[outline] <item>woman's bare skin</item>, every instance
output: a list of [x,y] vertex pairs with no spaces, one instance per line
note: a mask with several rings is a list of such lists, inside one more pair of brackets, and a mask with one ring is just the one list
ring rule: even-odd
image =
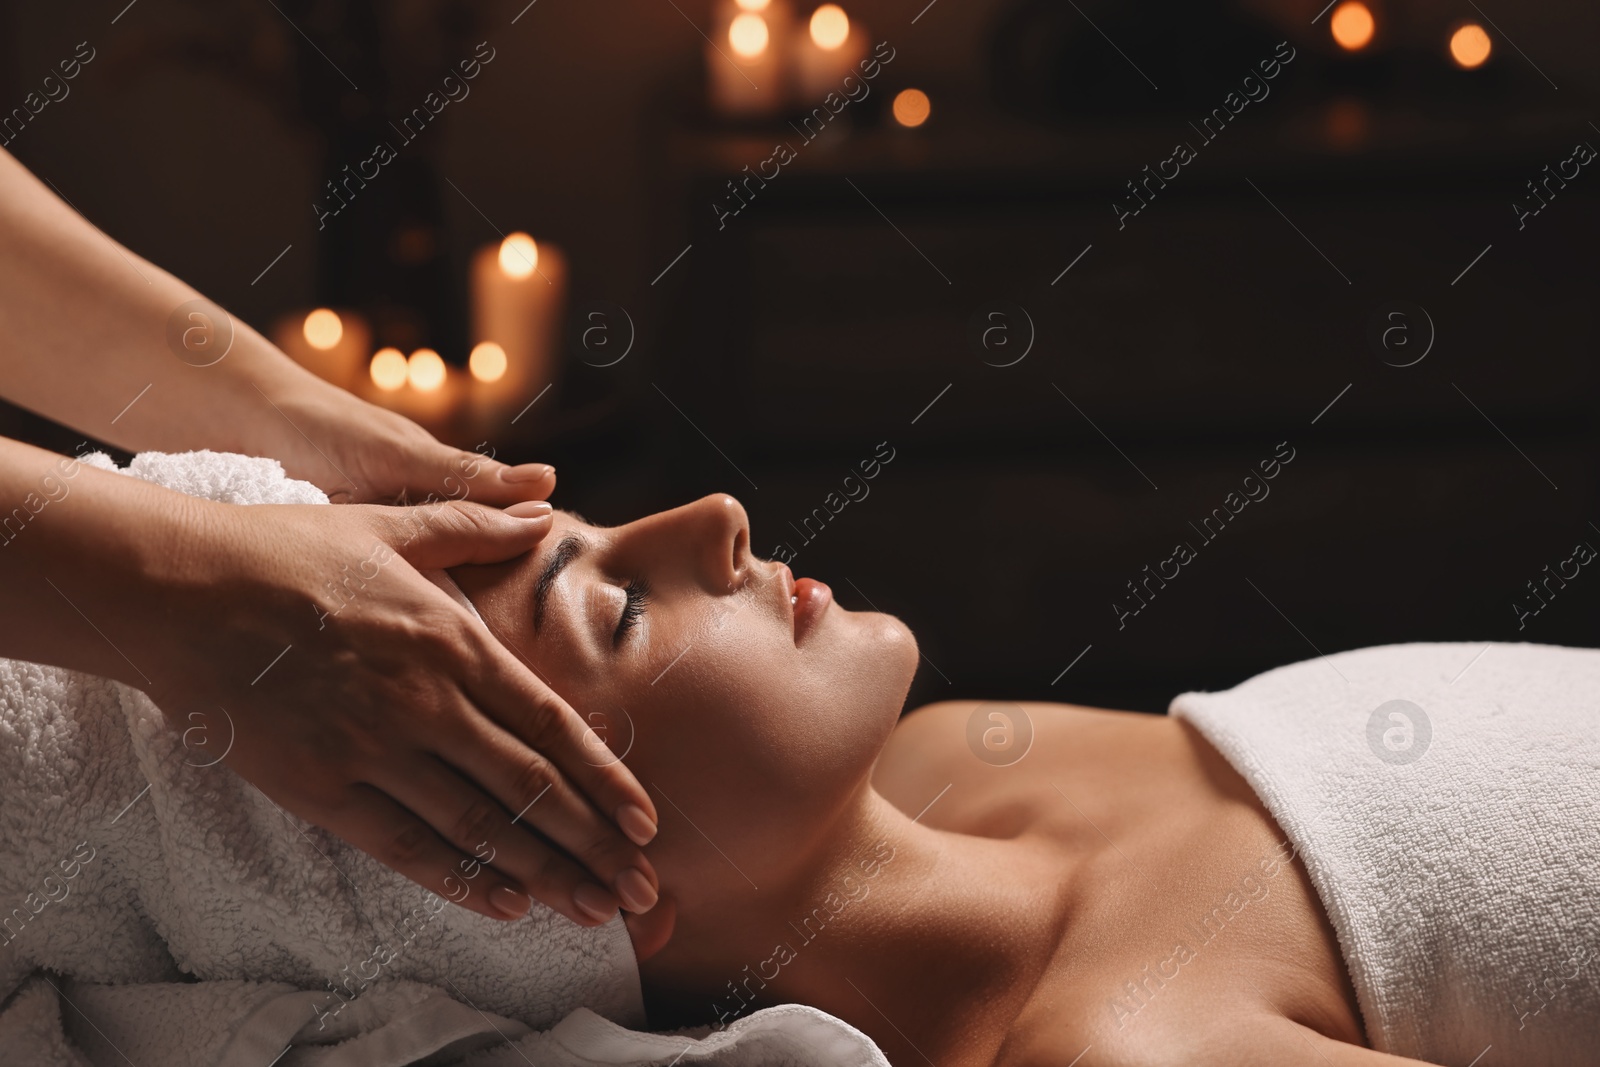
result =
[[[1196,732],[1178,720],[1054,704],[983,704],[1004,714],[1025,713],[1035,730],[1032,748],[1010,767],[975,759],[966,742],[968,721],[979,701],[929,705],[908,716],[891,736],[873,776],[874,785],[890,802],[913,816],[948,784],[948,789],[920,820],[930,827],[1028,844],[1076,874],[1067,907],[1077,920],[1067,925],[1031,993],[1008,1025],[993,1062],[1004,1064],[1067,1063],[1082,1052],[1080,1064],[1250,1062],[1255,1030],[1285,1020],[1348,1046],[1365,1045],[1358,1007],[1335,938],[1301,863],[1251,789]],[[1193,949],[1188,963],[1173,948],[1181,942]],[[1308,1059],[1316,1059],[1308,1042],[1300,1047]]]
[[1034,726],[1032,748],[1009,767],[987,763],[967,741],[974,702],[947,702],[899,715],[919,658],[911,632],[893,616],[841,609],[824,588],[751,553],[747,515],[732,497],[714,496],[619,527],[597,528],[563,512],[541,547],[518,562],[452,571],[493,632],[574,705],[581,707],[656,799],[662,829],[646,851],[660,876],[661,904],[627,916],[652,1029],[732,1022],[773,1004],[810,1004],[866,1032],[898,1067],[1330,1064],[1357,1067],[1406,1062],[1363,1048],[1362,1024],[1334,936],[1300,863],[1247,785],[1187,725],[1173,719],[1060,705],[991,705]]

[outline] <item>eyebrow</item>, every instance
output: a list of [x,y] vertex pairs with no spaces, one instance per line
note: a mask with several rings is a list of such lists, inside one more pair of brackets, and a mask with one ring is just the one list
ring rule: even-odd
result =
[[542,568],[535,583],[533,621],[535,633],[540,631],[551,591],[558,577],[565,568],[580,556],[588,546],[586,541],[576,535],[569,534],[559,542]]

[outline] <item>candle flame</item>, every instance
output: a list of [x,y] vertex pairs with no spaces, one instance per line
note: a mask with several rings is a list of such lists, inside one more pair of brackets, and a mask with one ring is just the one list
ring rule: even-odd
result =
[[810,19],[809,30],[813,42],[820,48],[830,51],[838,48],[848,39],[850,28],[849,20],[843,9],[836,4],[828,3],[817,8]]
[[745,58],[755,58],[765,51],[769,42],[769,32],[766,20],[759,15],[751,13],[743,13],[734,18],[730,24],[728,33],[730,46],[735,53]]
[[532,237],[525,233],[518,232],[510,235],[504,239],[500,247],[498,261],[502,272],[513,278],[525,278],[536,272],[538,261],[538,248]]
[[412,353],[408,363],[408,378],[413,388],[423,392],[430,392],[438,388],[444,383],[447,368],[438,353],[431,349],[423,348]]
[[895,120],[905,128],[914,128],[920,126],[927,120],[931,112],[931,103],[926,93],[918,89],[911,88],[900,91],[893,100],[892,109]]
[[1356,0],[1350,0],[1335,9],[1330,20],[1330,29],[1335,42],[1346,51],[1358,51],[1371,42],[1375,31],[1375,19],[1367,5]]
[[370,376],[375,385],[385,391],[394,391],[402,387],[407,379],[408,366],[404,355],[397,349],[390,347],[379,350],[372,358],[369,369]]
[[328,308],[318,308],[307,315],[303,325],[303,337],[314,348],[325,351],[337,346],[343,335],[343,324],[337,313]]
[[469,368],[472,376],[480,382],[491,383],[499,380],[505,375],[508,364],[507,355],[501,346],[491,341],[484,341],[476,345],[472,350],[469,357]]
[[1466,23],[1454,31],[1449,42],[1449,50],[1454,61],[1463,69],[1473,69],[1482,65],[1490,56],[1492,49],[1491,39],[1485,30],[1477,23]]

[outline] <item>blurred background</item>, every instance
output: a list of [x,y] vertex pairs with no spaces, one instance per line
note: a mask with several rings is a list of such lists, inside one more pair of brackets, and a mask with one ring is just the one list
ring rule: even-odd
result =
[[[1157,711],[1183,689],[1226,687],[1273,665],[1364,645],[1422,639],[1600,644],[1596,460],[1595,287],[1600,9],[1564,3],[1005,0],[716,0],[402,0],[115,0],[0,7],[0,142],[106,233],[189,282],[325,376],[414,416],[451,442],[559,467],[558,503],[607,524],[723,489],[745,502],[757,551],[831,584],[841,604],[898,613],[917,630],[925,656],[912,698],[1051,699]],[[70,452],[86,435],[5,407],[0,432]]]

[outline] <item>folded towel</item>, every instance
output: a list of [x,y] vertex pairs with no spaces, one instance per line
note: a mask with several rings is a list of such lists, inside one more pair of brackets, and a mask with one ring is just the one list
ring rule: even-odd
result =
[[[637,966],[622,920],[588,930],[539,905],[518,923],[497,922],[452,906],[336,838],[289,814],[225,767],[185,746],[182,725],[169,723],[143,693],[105,679],[24,662],[0,662],[0,1061],[56,1065],[234,1063],[263,1067],[287,1049],[279,1064],[403,1065],[423,1059],[445,1065],[496,1048],[543,1063],[665,1064],[675,1058],[744,1064],[885,1062],[872,1042],[838,1020],[807,1008],[768,1009],[718,1034],[648,1035],[626,1029],[645,1022]],[[275,460],[200,452],[139,454],[124,472],[193,495],[234,503],[328,503],[316,487],[287,478]],[[855,1050],[836,1059],[789,1056],[808,1041],[817,1047]],[[460,592],[442,572],[428,575],[459,600]],[[116,464],[97,452],[83,462],[110,471]]]
[[1193,724],[1250,784],[1299,852],[1339,939],[1372,1046],[1392,1054],[1465,1067],[1494,1047],[1485,1064],[1553,1065],[1592,1062],[1600,1042],[1600,651],[1535,644],[1394,644],[1300,662],[1257,676],[1224,693],[1184,693],[1170,711]]

